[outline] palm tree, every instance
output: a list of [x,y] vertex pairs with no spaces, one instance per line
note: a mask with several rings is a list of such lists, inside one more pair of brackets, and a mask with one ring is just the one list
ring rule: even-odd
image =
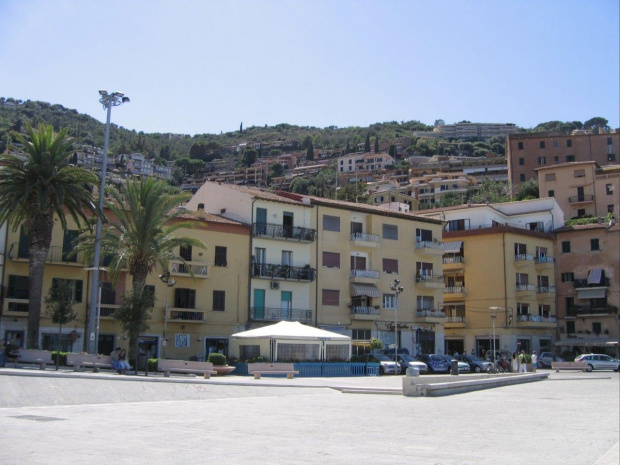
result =
[[[206,248],[200,240],[179,236],[178,231],[184,228],[192,228],[195,224],[178,218],[185,210],[177,208],[191,197],[188,193],[173,193],[171,186],[151,178],[145,178],[141,180],[128,180],[125,187],[120,190],[112,189],[108,191],[111,199],[106,202],[110,218],[115,218],[103,225],[101,240],[101,252],[110,259],[109,270],[113,281],[117,281],[121,273],[127,269],[132,278],[132,293],[125,299],[131,306],[136,307],[129,326],[134,329],[128,331],[130,347],[133,351],[137,345],[139,332],[143,330],[149,306],[144,304],[143,293],[147,276],[159,265],[163,270],[167,270],[169,260],[185,261],[175,253],[182,246],[194,246],[200,248]],[[89,249],[94,245],[92,236],[84,237],[82,248]]]
[[17,155],[8,154],[0,155],[0,224],[7,222],[16,230],[21,224],[25,225],[28,234],[29,256],[29,305],[27,339],[27,348],[39,349],[39,329],[42,299],[44,268],[50,247],[55,218],[59,219],[63,229],[67,230],[67,212],[79,226],[81,220],[87,221],[88,217],[100,213],[91,194],[92,186],[96,185],[98,178],[96,174],[71,164],[72,150],[72,139],[67,134],[67,127],[54,135],[52,126],[40,124],[36,132],[29,124],[27,128],[27,135],[14,134],[14,139],[21,145],[13,148],[19,152]]

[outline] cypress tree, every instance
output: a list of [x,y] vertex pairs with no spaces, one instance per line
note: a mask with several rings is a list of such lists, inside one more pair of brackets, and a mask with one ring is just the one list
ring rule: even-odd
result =
[[370,141],[370,137],[368,132],[367,134],[364,146],[364,152],[369,153],[371,149]]

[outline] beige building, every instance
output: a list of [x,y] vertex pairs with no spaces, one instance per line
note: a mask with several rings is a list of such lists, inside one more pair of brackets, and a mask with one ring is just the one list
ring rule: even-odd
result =
[[620,206],[620,165],[608,165],[600,168],[598,163],[593,161],[566,163],[535,169],[538,176],[539,192],[550,197],[554,197],[565,214],[566,218],[578,218],[586,216],[604,217],[609,213],[613,213],[617,219]]
[[479,355],[493,347],[493,334],[495,334],[495,348],[509,351],[524,350],[551,350],[556,340],[556,298],[552,230],[563,225],[563,215],[553,198],[503,204],[461,206],[422,212],[424,216],[440,219],[447,222],[443,235],[444,245],[443,261],[445,286],[443,299],[446,314],[445,351],[449,353],[473,351]]

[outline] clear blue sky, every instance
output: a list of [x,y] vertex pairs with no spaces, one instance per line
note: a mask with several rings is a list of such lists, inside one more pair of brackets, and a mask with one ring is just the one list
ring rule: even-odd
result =
[[439,118],[451,123],[465,119],[478,122],[512,122],[527,128],[548,120],[582,121],[598,115],[609,119],[611,127],[620,127],[619,72],[619,0],[413,1],[330,0],[326,1],[166,1],[0,0],[0,96],[54,102],[105,121],[105,113],[98,101],[98,89],[123,90],[131,99],[131,103],[113,110],[114,123],[144,132],[203,133],[237,130],[242,121],[245,127],[286,123],[316,127],[366,125],[376,122],[418,120],[430,125]]

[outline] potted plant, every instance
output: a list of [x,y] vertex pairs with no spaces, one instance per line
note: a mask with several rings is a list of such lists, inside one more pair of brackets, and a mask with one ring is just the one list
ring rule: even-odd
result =
[[214,352],[208,355],[208,362],[213,363],[213,370],[216,371],[217,375],[224,375],[234,371],[236,367],[227,365],[226,355]]

